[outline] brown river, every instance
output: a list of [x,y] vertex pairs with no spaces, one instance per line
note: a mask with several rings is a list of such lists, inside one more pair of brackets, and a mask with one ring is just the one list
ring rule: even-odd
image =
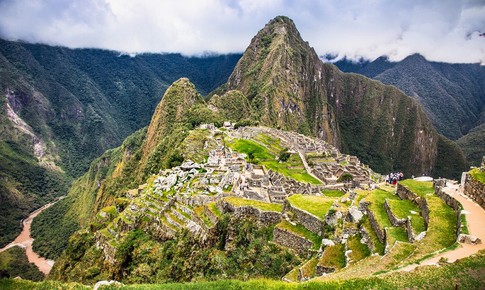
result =
[[21,233],[17,237],[15,240],[0,250],[2,252],[12,247],[17,246],[21,247],[26,249],[26,254],[29,262],[33,263],[38,267],[40,271],[47,275],[50,271],[55,261],[43,258],[33,251],[32,246],[33,239],[30,235],[31,224],[33,219],[44,210],[48,208],[57,202],[57,201],[47,204],[31,213],[27,218],[23,220],[23,229]]

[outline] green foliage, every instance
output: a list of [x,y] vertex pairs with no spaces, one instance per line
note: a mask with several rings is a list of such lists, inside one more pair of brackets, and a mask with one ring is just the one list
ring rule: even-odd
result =
[[[270,289],[366,289],[411,289],[415,288],[422,289],[480,289],[485,283],[485,276],[481,274],[485,269],[485,252],[482,250],[475,255],[450,263],[443,264],[439,267],[433,266],[424,266],[409,272],[395,272],[384,275],[361,277],[363,278],[341,279],[337,280],[325,278],[327,280],[317,280],[301,283],[290,283],[279,280],[262,279],[234,280],[201,281],[185,283],[141,284],[123,285],[121,289],[143,290],[154,289],[186,290],[193,289],[259,289],[263,290]],[[5,289],[87,289],[85,285],[70,283],[70,284],[53,281],[34,282],[24,280],[0,279],[0,288]],[[118,286],[109,286],[102,289],[120,289]]]
[[469,172],[472,178],[475,180],[485,184],[485,172],[482,171],[478,168],[474,168]]
[[461,173],[467,169],[465,156],[462,151],[455,142],[446,139],[441,135],[438,140],[438,156],[432,174],[435,177],[446,177],[455,179],[459,179],[461,177]]
[[39,281],[44,279],[44,274],[41,272],[39,270],[35,264],[29,262],[27,258],[25,249],[15,246],[3,252],[0,252],[0,279],[5,278],[11,278],[20,277],[34,281]]
[[57,259],[61,253],[68,245],[68,237],[70,236],[79,229],[79,222],[72,217],[66,214],[72,205],[72,201],[70,197],[68,197],[61,200],[41,213],[33,220],[31,228],[31,236],[35,239],[33,243],[33,250],[40,255],[49,259]]
[[352,174],[348,173],[343,173],[337,180],[337,182],[349,182],[353,180],[353,178]]
[[288,152],[289,149],[287,148],[285,148],[281,150],[279,154],[278,160],[282,162],[287,162],[291,155],[292,154]]
[[238,139],[235,140],[231,140],[227,145],[233,149],[241,153],[246,153],[250,162],[257,164],[265,165],[267,168],[275,171],[289,177],[301,182],[305,182],[315,184],[319,184],[320,182],[312,176],[307,173],[306,170],[290,168],[296,165],[303,166],[302,161],[297,157],[294,159],[289,158],[291,163],[287,162],[283,163],[278,162],[273,154],[267,148],[252,140]]
[[217,127],[221,127],[223,122],[224,121],[220,115],[214,112],[208,108],[206,104],[196,104],[189,109],[187,113],[187,121],[193,129],[201,124],[208,124],[213,123]]
[[17,143],[9,141],[0,141],[0,243],[0,247],[2,247],[14,239],[21,231],[21,220],[27,217],[29,213],[47,203],[64,194],[67,190],[69,180],[59,172],[44,168],[38,164],[36,158],[26,149]]
[[235,206],[252,206],[256,208],[260,209],[264,211],[270,211],[281,212],[283,208],[281,204],[269,203],[256,200],[246,199],[247,198],[231,197],[227,197],[223,200],[225,200]]
[[346,263],[345,254],[345,245],[343,244],[337,244],[333,246],[329,246],[325,247],[324,251],[318,263],[320,265],[337,269],[341,269],[341,268],[345,267]]
[[[71,242],[65,253],[57,262],[53,271],[52,278],[57,279],[90,282],[96,281],[99,277],[108,275],[127,283],[155,283],[179,281],[198,281],[217,280],[223,278],[245,279],[262,276],[277,279],[301,262],[289,252],[269,242],[272,236],[273,226],[259,227],[254,220],[249,219],[231,218],[224,216],[218,224],[216,230],[218,239],[205,243],[201,243],[185,230],[178,232],[175,239],[161,243],[140,229],[128,232],[119,242],[116,247],[117,265],[122,267],[123,271],[118,271],[116,267],[111,268],[96,256],[92,257],[89,253],[95,248],[91,233],[78,232],[71,238]],[[74,261],[78,266],[73,266]]]
[[[187,77],[193,80],[201,92],[206,94],[226,81],[240,55],[236,54],[219,56],[193,57],[184,57],[179,54],[143,54],[131,57],[110,51],[90,49],[71,49],[35,44],[30,44],[0,40],[0,55],[2,55],[2,67],[9,67],[9,72],[1,72],[2,85],[14,90],[24,98],[20,115],[42,137],[55,141],[63,162],[63,166],[70,175],[77,177],[87,170],[91,161],[109,148],[119,145],[125,137],[148,123],[155,107],[164,91],[170,84],[181,77]],[[40,95],[48,99],[38,100]]]
[[322,194],[325,196],[330,197],[340,197],[344,195],[345,193],[345,192],[338,190],[322,190]]
[[287,198],[288,202],[293,206],[306,211],[323,220],[336,198],[332,197],[321,196],[307,195],[298,194],[294,194]]

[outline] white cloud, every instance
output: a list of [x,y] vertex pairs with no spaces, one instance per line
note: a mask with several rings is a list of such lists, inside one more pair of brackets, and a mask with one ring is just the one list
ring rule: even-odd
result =
[[436,0],[432,1],[404,0],[400,1],[368,0],[359,1],[347,0],[310,1],[274,0],[190,0],[186,1],[120,0],[0,0],[0,35],[6,38],[63,45],[70,47],[95,47],[130,52],[180,52],[186,54],[198,54],[208,51],[224,53],[244,51],[253,36],[272,18],[278,15],[286,15],[293,19],[305,40],[309,41],[319,54],[334,53],[352,58],[363,57],[372,59],[386,54],[395,61],[413,53],[420,53],[430,60],[453,62],[485,62],[485,38],[478,35],[485,30],[485,2],[481,0]]

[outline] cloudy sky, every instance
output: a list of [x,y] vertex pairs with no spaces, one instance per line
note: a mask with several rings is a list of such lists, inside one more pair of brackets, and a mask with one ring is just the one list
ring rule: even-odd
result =
[[72,47],[95,47],[127,52],[178,52],[188,55],[197,55],[206,52],[227,53],[244,51],[253,36],[272,18],[278,15],[286,15],[293,19],[301,34],[320,55],[330,53],[351,58],[361,57],[373,59],[386,54],[393,60],[399,60],[412,53],[420,53],[430,60],[453,62],[480,62],[485,64],[485,33],[485,10],[485,0],[312,0],[116,0],[0,0],[0,36],[7,39],[46,43]]

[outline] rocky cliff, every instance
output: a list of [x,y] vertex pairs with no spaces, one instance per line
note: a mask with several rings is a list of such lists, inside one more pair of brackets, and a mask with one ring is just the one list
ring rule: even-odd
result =
[[[253,117],[263,124],[287,130],[292,130],[322,138],[346,152],[356,155],[373,168],[381,172],[401,170],[409,174],[435,174],[456,177],[464,166],[463,155],[456,145],[438,146],[438,142],[446,139],[438,134],[418,103],[397,89],[355,74],[344,74],[331,64],[324,64],[307,42],[303,41],[293,21],[286,17],[275,17],[252,40],[230,77],[225,88],[239,90],[246,95],[253,109]],[[458,168],[449,168],[439,160],[447,155],[458,158]]]

